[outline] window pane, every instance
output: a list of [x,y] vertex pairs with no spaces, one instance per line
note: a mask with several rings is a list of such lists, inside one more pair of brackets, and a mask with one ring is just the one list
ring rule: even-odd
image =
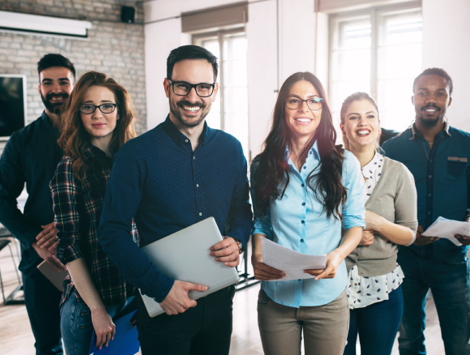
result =
[[226,35],[224,39],[224,58],[232,60],[246,60],[247,47],[247,43],[246,36],[236,35]]
[[414,111],[414,107],[411,102],[413,78],[408,79],[400,79],[378,80],[378,96],[377,101],[379,106],[380,114],[381,126],[385,128],[401,131],[408,127],[415,116]]
[[202,40],[200,45],[208,50],[217,57],[220,58],[220,53],[219,44],[217,38],[215,38],[213,39]]
[[336,48],[339,49],[364,48],[370,48],[371,44],[371,26],[370,21],[367,17],[363,19],[357,20],[342,21],[338,23],[338,40]]
[[212,103],[212,107],[210,112],[206,118],[207,123],[209,127],[216,129],[220,129],[221,128],[220,109],[220,97],[221,96],[217,95],[216,101]]
[[[248,100],[247,87],[241,87],[237,88],[233,87],[232,88],[226,87],[224,93],[225,98],[225,102],[224,111],[227,113],[248,112]],[[227,124],[227,118],[226,121]]]
[[248,153],[249,149],[248,144],[248,112],[238,112],[236,113],[225,113],[225,132],[229,133],[238,139],[243,147],[243,151],[246,157],[248,157]]
[[370,49],[357,49],[359,50],[338,51],[333,53],[332,58],[332,64],[333,68],[332,77],[332,81],[355,80],[362,80],[370,78]]
[[421,73],[421,61],[422,45],[419,43],[415,44],[408,44],[383,47],[378,49],[378,80],[385,79],[413,78]]
[[224,85],[227,87],[236,86],[240,86],[247,87],[247,65],[246,60],[240,60],[236,61],[224,61]]
[[380,28],[380,38],[379,45],[391,45],[422,42],[422,17],[419,11],[414,11],[409,13],[397,14],[389,15],[384,13],[381,17],[382,26]]

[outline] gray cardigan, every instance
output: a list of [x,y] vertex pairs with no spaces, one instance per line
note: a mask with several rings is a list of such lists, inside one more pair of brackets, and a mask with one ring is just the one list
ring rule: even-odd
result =
[[[417,194],[413,176],[409,170],[400,162],[384,157],[384,162],[381,176],[371,195],[365,205],[365,209],[375,213],[394,223],[409,227],[415,234],[418,226],[417,215]],[[366,246],[359,245],[346,259],[346,263],[349,271],[355,265],[357,265],[359,275],[365,277],[370,277],[388,274],[395,269],[397,256],[397,245],[376,232],[374,244]]]

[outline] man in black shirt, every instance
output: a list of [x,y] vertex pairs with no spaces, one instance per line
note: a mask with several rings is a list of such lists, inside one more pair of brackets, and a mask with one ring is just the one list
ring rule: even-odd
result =
[[[57,270],[66,269],[54,254],[57,243],[57,236],[53,221],[52,202],[49,187],[49,183],[63,154],[57,143],[62,127],[62,123],[59,116],[60,107],[72,91],[75,78],[75,70],[73,64],[66,58],[58,54],[47,54],[38,62],[39,84],[38,89],[45,107],[41,117],[22,129],[14,133],[7,143],[0,159],[0,222],[22,243],[22,258],[19,268],[23,274],[24,292],[25,302],[33,333],[36,341],[36,355],[63,354],[60,332],[60,320],[59,305],[61,294],[37,269],[37,265],[45,260]],[[23,214],[17,207],[17,199],[24,187],[25,182],[28,195]]]

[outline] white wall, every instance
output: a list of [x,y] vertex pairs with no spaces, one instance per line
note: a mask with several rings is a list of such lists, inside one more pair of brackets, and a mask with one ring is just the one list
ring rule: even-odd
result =
[[422,6],[423,12],[423,69],[433,67],[440,67],[447,71],[453,81],[454,87],[452,103],[447,112],[447,116],[451,125],[470,133],[470,116],[468,105],[470,90],[470,0],[423,0]]

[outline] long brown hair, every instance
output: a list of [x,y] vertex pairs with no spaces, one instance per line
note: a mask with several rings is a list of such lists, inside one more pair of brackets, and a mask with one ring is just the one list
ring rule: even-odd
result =
[[76,84],[70,96],[63,105],[61,118],[64,123],[64,127],[58,142],[59,146],[64,150],[65,156],[69,156],[73,161],[73,170],[75,177],[81,181],[89,165],[84,157],[84,153],[91,143],[91,136],[85,129],[82,121],[79,108],[83,101],[85,93],[90,87],[95,86],[105,87],[114,93],[116,101],[119,118],[114,129],[110,143],[109,149],[112,155],[113,155],[129,140],[135,137],[134,122],[134,106],[127,90],[113,79],[100,72],[91,71],[82,75]]
[[[279,92],[274,110],[272,127],[264,143],[264,151],[256,157],[254,161],[258,166],[254,173],[256,202],[255,209],[255,215],[264,215],[270,203],[275,200],[282,198],[289,183],[288,166],[285,160],[285,151],[293,136],[285,121],[285,105],[290,89],[294,83],[304,80],[310,82],[316,89],[323,100],[321,120],[314,136],[305,148],[302,156],[304,156],[317,140],[321,163],[308,174],[307,184],[313,191],[318,201],[322,201],[328,218],[332,216],[342,220],[340,206],[346,201],[347,192],[342,183],[342,165],[344,158],[342,145],[335,146],[336,135],[328,102],[324,88],[316,76],[309,72],[297,72],[286,79]],[[281,191],[279,187],[284,181],[285,183]]]

